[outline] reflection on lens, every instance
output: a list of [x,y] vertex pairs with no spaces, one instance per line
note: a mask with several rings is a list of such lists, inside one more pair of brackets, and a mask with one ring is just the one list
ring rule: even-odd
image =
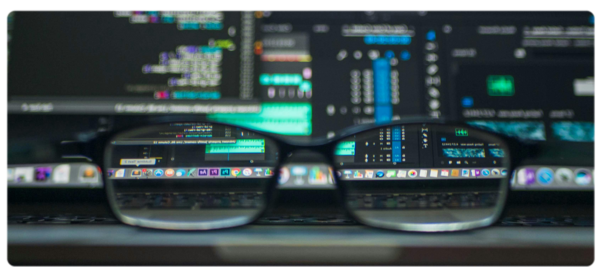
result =
[[346,205],[352,214],[361,222],[375,226],[393,229],[421,231],[444,231],[466,229],[488,225],[496,219],[502,210],[508,184],[509,161],[507,148],[500,139],[491,134],[474,129],[454,126],[422,124],[388,126],[360,133],[342,140],[338,143],[334,152],[339,178],[346,194]]
[[272,179],[279,151],[273,141],[261,135],[239,128],[209,123],[171,123],[147,127],[122,133],[113,138],[106,149],[107,188],[112,209],[120,220],[128,224],[165,229],[213,229],[237,226],[249,223],[257,217],[265,207],[267,187]]

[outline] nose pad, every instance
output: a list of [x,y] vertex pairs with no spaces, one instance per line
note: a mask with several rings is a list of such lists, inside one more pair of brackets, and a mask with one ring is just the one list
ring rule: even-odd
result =
[[334,170],[332,166],[328,162],[325,156],[316,152],[308,150],[298,150],[286,159],[280,169],[279,179],[277,189],[335,189],[337,188]]

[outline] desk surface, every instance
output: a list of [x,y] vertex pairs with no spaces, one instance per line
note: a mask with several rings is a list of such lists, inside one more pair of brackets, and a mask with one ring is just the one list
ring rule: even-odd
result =
[[181,232],[144,229],[121,225],[8,225],[8,259],[12,265],[590,265],[593,261],[593,228],[564,227],[560,228],[543,227],[537,228],[495,227],[465,232],[451,233],[412,233],[388,231],[356,226],[249,226],[233,229],[205,232]]

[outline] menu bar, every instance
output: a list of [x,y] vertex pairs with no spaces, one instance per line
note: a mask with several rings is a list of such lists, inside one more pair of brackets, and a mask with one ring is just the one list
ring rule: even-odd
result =
[[594,186],[593,177],[594,169],[589,167],[571,167],[549,166],[524,166],[518,168],[515,172],[516,175],[513,184],[513,189],[520,190],[593,190]]
[[[9,165],[7,172],[8,187],[15,188],[23,188],[36,187],[99,188],[103,187],[101,172],[98,166],[86,163],[55,163],[51,164]],[[533,166],[521,166],[514,172],[511,182],[513,190],[594,190],[593,167]],[[413,169],[350,169],[338,170],[336,176],[342,180],[414,180],[486,178],[500,178],[506,175],[506,169],[498,168],[415,168]],[[107,170],[110,179],[144,179],[175,178],[204,179],[213,178],[256,178],[272,176],[273,168],[263,167],[226,167],[170,168],[142,168],[134,166],[124,168],[116,168]],[[292,164],[282,167],[280,177],[280,188],[300,188],[309,186],[313,188],[336,188],[330,175],[331,171],[327,165],[301,164]],[[134,165],[135,163],[125,159],[125,163]]]
[[107,170],[107,175],[109,179],[223,179],[246,178],[263,178],[273,176],[274,171],[274,167],[177,167],[175,168],[116,168]]
[[100,168],[96,165],[84,163],[69,163],[55,164],[15,165],[8,165],[7,174],[8,187],[52,187],[99,188],[103,187],[101,172]]
[[347,169],[338,171],[338,177],[342,180],[371,180],[375,179],[380,180],[408,180],[461,179],[496,179],[506,177],[508,176],[508,170],[504,168],[495,168],[490,168],[442,168],[424,168],[402,169]]

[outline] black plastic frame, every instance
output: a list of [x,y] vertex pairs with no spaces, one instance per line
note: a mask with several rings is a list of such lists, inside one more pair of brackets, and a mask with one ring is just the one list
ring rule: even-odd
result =
[[[333,152],[338,142],[347,137],[362,132],[383,127],[394,125],[419,124],[432,124],[460,126],[496,137],[502,140],[509,150],[510,160],[508,167],[509,174],[526,158],[534,157],[538,152],[537,144],[527,143],[495,133],[470,126],[462,122],[446,121],[438,119],[416,117],[408,118],[383,124],[370,124],[351,127],[342,131],[331,139],[319,138],[309,141],[296,141],[287,139],[283,136],[242,127],[244,129],[270,138],[278,143],[280,156],[274,170],[275,174],[279,174],[280,168],[289,154],[299,150],[309,149],[324,156],[326,164],[336,169],[334,162],[334,156]],[[237,126],[227,123],[210,121],[203,118],[189,118],[167,117],[158,122],[147,122],[134,126],[109,133],[100,135],[88,142],[72,142],[62,143],[71,158],[84,158],[101,166],[105,182],[109,182],[104,170],[106,157],[105,147],[114,136],[133,129],[142,129],[153,125],[177,122],[204,122],[233,127]],[[277,176],[273,176],[267,186],[265,206],[255,219],[245,224],[253,223],[272,206],[276,195]],[[345,199],[346,191],[341,180],[336,180],[336,198],[343,203],[345,213],[361,222],[354,214],[345,207]],[[509,184],[510,179],[505,179],[506,185],[502,187],[504,191],[502,205],[503,209],[510,189]],[[466,230],[481,227],[482,226],[463,227],[457,230]],[[484,226],[492,224],[502,213],[500,212],[493,220]],[[109,198],[109,188],[104,187]],[[395,230],[411,230],[400,227]],[[114,213],[113,203],[108,200]],[[209,229],[219,229],[223,227]]]

